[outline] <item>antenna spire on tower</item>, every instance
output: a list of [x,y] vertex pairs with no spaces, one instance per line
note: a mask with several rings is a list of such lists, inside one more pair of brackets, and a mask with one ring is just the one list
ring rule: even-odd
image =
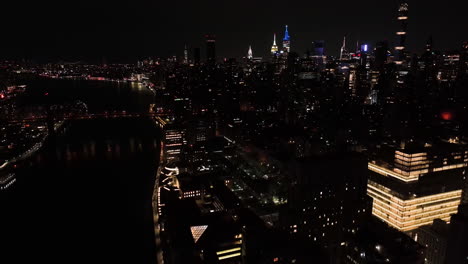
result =
[[283,40],[283,52],[287,53],[286,54],[290,52],[290,38],[288,30],[288,25],[286,25],[285,28],[285,32]]
[[278,51],[278,47],[276,43],[276,33],[274,33],[274,37],[273,44],[271,48],[271,52],[272,54],[276,54]]
[[286,25],[285,28],[285,32],[283,40],[285,41],[289,41],[290,39],[289,33],[288,30],[288,25]]
[[347,50],[346,47],[346,36],[344,36],[343,40],[343,44],[341,48],[340,57],[341,61],[343,59],[346,59],[348,56],[349,55]]

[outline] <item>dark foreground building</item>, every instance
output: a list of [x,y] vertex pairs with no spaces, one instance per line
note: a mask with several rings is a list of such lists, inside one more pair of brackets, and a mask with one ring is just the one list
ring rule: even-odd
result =
[[365,156],[355,153],[339,153],[295,162],[290,166],[291,176],[291,185],[287,204],[280,214],[281,227],[290,233],[292,237],[296,237],[320,246],[328,251],[330,258],[328,263],[337,263],[342,256],[343,249],[346,244],[360,228],[363,223],[370,217],[371,209],[371,199],[366,195],[367,173],[367,164]]
[[459,207],[457,214],[452,216],[450,225],[448,241],[448,245],[445,264],[468,264],[468,204],[464,204]]
[[384,223],[377,219],[373,218],[372,220],[367,222],[357,233],[355,237],[345,246],[346,251],[343,263],[350,264],[392,263],[395,264],[421,264],[425,263],[425,247],[419,244],[405,234],[395,229],[388,226]]

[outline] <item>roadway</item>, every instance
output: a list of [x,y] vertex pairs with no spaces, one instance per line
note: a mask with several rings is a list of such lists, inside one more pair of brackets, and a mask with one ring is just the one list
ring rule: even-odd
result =
[[160,153],[158,166],[155,181],[152,200],[153,214],[154,229],[156,249],[156,254],[157,264],[164,264],[163,246],[161,240],[161,226],[159,222],[158,194],[159,193],[160,185],[159,187],[161,170],[164,163],[164,146],[161,140],[160,149]]

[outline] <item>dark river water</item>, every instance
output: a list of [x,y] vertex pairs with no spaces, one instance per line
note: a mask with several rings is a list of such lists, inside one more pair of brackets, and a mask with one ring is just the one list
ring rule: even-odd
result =
[[[0,240],[2,245],[0,251],[0,263],[156,263],[152,216],[151,199],[155,174],[158,165],[160,132],[150,119],[143,118],[138,119],[84,120],[70,121],[68,130],[46,144],[41,151],[31,158],[28,166],[21,167],[17,172],[17,182],[7,190],[0,193]],[[29,100],[41,103],[33,94],[39,94],[46,88],[57,102],[61,100],[83,100],[92,111],[111,110],[145,111],[152,100],[152,91],[128,85],[120,85],[112,83],[94,83],[70,81],[40,81],[30,84],[28,92]]]
[[[43,104],[47,102],[53,104],[73,103],[79,100],[85,103],[88,107],[89,112],[93,113],[107,111],[120,111],[124,110],[132,112],[147,112],[149,104],[153,102],[154,93],[143,85],[136,83],[96,81],[74,80],[40,79],[39,80],[25,81],[29,88],[26,94],[22,97],[21,104],[28,105]],[[47,97],[43,96],[47,93]]]

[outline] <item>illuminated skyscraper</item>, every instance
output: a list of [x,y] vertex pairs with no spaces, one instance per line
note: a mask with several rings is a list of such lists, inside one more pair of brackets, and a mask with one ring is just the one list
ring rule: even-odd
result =
[[216,62],[216,40],[215,35],[205,35],[206,43],[206,52],[207,62],[212,63]]
[[285,32],[283,40],[283,51],[289,53],[290,51],[290,38],[288,30],[288,25],[286,25],[285,28]]
[[276,43],[276,34],[274,34],[274,38],[273,43],[271,50],[271,52],[274,56],[278,51],[278,47]]
[[346,47],[346,37],[344,37],[342,46],[340,52],[340,60],[348,60],[349,58],[349,53]]
[[468,152],[465,145],[445,142],[441,142],[434,145],[428,145],[422,146],[414,144],[400,147],[383,146],[376,159],[372,160],[368,165],[370,173],[367,192],[373,199],[373,215],[400,231],[411,231],[421,226],[431,224],[435,218],[450,221],[451,215],[456,213],[461,200],[463,184],[463,178],[466,172],[468,157]]
[[362,44],[359,50],[358,56],[360,56],[360,64],[367,67],[368,61],[369,63],[368,59],[369,45],[367,44]]
[[253,54],[251,46],[249,46],[248,54],[247,57],[248,59],[252,59],[253,58]]
[[173,124],[169,124],[165,126],[164,137],[164,150],[167,161],[180,160],[184,153],[184,148],[187,142],[186,137],[186,130],[179,126]]
[[397,45],[395,48],[396,52],[395,61],[396,64],[400,65],[404,63],[406,51],[405,52],[406,46],[405,47],[406,41],[407,30],[408,20],[408,3],[403,0],[404,1],[400,3],[398,12],[398,16],[397,18],[400,24],[400,30],[396,33],[397,37]]

